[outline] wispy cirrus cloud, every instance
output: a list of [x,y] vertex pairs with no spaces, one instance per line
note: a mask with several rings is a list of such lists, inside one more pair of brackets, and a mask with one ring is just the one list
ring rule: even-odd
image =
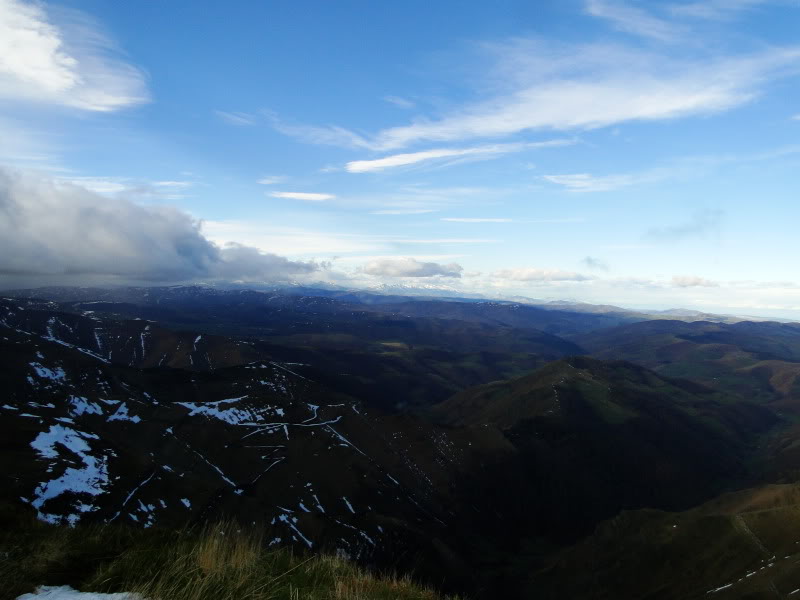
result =
[[272,111],[266,109],[263,113],[274,129],[280,133],[307,143],[322,145],[328,145],[349,148],[374,149],[373,144],[365,137],[347,129],[336,125],[324,126],[319,126],[291,123],[284,120]]
[[412,215],[432,213],[437,211],[439,209],[423,208],[399,208],[395,209],[384,209],[371,211],[370,214],[379,215]]
[[402,97],[391,95],[389,95],[382,98],[387,102],[396,106],[403,109],[411,109],[417,105],[412,101]]
[[704,0],[701,2],[694,2],[674,3],[668,6],[669,11],[676,16],[709,19],[727,19],[739,13],[752,8],[772,2],[773,0]]
[[645,176],[639,176],[632,174],[622,174],[616,175],[596,176],[586,173],[578,173],[576,174],[546,175],[542,176],[542,179],[565,188],[571,192],[596,192],[611,191],[636,184],[653,180]]
[[336,198],[335,194],[321,193],[299,192],[272,192],[268,195],[272,197],[286,199],[291,199],[305,201],[318,202],[330,200]]
[[507,218],[479,218],[457,217],[446,217],[439,220],[447,222],[472,223],[509,223],[513,222],[513,219]]
[[[587,14],[607,20],[616,30],[664,42],[686,42],[691,31],[691,20],[729,20],[747,10],[763,5],[776,2],[773,0],[705,0],[701,2],[643,3],[639,5],[623,0],[586,0],[584,6]],[[657,10],[661,15],[656,15]]]
[[257,181],[258,184],[265,185],[275,185],[286,182],[288,178],[284,176],[278,176],[272,175],[274,176],[267,176],[263,177]]
[[492,197],[497,197],[505,193],[503,189],[495,189],[484,187],[436,187],[425,185],[407,185],[390,191],[376,194],[350,195],[339,202],[345,203],[352,208],[362,208],[371,214],[394,215],[409,215],[429,213],[447,209],[457,205],[463,205],[485,200]]
[[[766,83],[800,71],[800,46],[772,47],[755,53],[735,55],[711,55],[704,53],[691,57],[677,57],[631,45],[605,44],[567,44],[532,38],[482,46],[496,63],[483,76],[493,84],[478,90],[485,99],[459,106],[434,117],[417,116],[410,124],[384,129],[373,135],[357,133],[340,126],[290,126],[273,117],[273,124],[278,130],[308,142],[384,151],[396,150],[420,143],[447,142],[506,137],[526,132],[549,130],[585,130],[634,121],[656,121],[710,114],[730,110],[756,99]],[[496,91],[487,98],[487,89]]]
[[439,219],[444,222],[467,223],[510,223],[533,224],[557,224],[582,223],[586,220],[582,218],[563,218],[541,219],[516,219],[501,217],[444,217]]
[[667,180],[688,179],[708,174],[712,170],[729,165],[753,163],[768,161],[773,161],[800,153],[800,145],[788,145],[771,149],[744,154],[699,155],[679,157],[653,167],[634,172],[603,175],[595,175],[588,173],[551,174],[540,176],[543,180],[561,186],[570,192],[599,192],[612,191],[635,185],[651,184]]
[[124,196],[139,199],[151,198],[158,199],[177,199],[184,198],[188,190],[195,185],[195,182],[175,180],[151,181],[122,177],[72,176],[61,176],[56,179],[60,182],[74,184],[97,194],[112,196]]
[[353,173],[361,173],[381,171],[394,168],[447,159],[470,157],[477,159],[488,159],[510,153],[518,152],[529,149],[562,146],[574,144],[576,140],[568,139],[559,139],[540,142],[522,143],[496,144],[463,148],[440,148],[417,152],[397,154],[377,159],[352,161],[344,165],[347,171]]
[[144,72],[123,60],[115,45],[96,23],[79,11],[58,10],[57,16],[43,4],[13,0],[0,0],[0,99],[65,106],[87,111],[109,112],[150,101]]
[[719,230],[724,217],[724,211],[717,209],[708,209],[695,212],[690,219],[684,222],[669,226],[654,227],[648,230],[645,234],[645,239],[654,241],[665,242],[672,242],[694,237],[701,237],[715,231]]
[[685,33],[685,29],[677,25],[656,17],[644,10],[629,3],[611,0],[587,0],[585,4],[585,10],[590,15],[608,20],[617,30],[666,42],[674,41]]
[[257,120],[255,116],[251,114],[242,112],[232,112],[219,110],[215,110],[214,113],[220,119],[229,124],[239,126],[251,126],[256,124]]
[[407,239],[403,238],[397,240],[398,243],[411,244],[472,244],[495,243],[499,241],[495,239],[479,238],[437,238],[415,239]]

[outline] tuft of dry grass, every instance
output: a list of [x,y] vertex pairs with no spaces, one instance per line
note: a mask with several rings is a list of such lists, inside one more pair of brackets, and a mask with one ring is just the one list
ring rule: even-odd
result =
[[11,600],[42,585],[70,585],[82,591],[109,592],[135,592],[151,600],[446,600],[435,591],[419,587],[408,577],[374,575],[343,559],[332,556],[298,556],[286,549],[270,549],[264,546],[262,534],[256,530],[243,530],[234,523],[221,523],[194,530],[137,530],[119,526],[80,526],[74,529],[55,527],[31,522],[12,531],[0,532],[0,580],[15,583],[0,590],[0,600]]

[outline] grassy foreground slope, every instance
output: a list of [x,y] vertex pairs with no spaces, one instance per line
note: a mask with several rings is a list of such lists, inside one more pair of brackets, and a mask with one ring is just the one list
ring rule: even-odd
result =
[[378,576],[367,572],[344,559],[331,556],[298,556],[282,549],[271,549],[257,533],[245,532],[230,523],[207,526],[203,529],[178,531],[92,525],[73,528],[51,526],[23,518],[18,524],[3,523],[0,538],[0,600],[12,600],[43,585],[68,585],[86,592],[134,592],[149,600],[429,600],[444,600],[443,596],[415,584],[407,577]]

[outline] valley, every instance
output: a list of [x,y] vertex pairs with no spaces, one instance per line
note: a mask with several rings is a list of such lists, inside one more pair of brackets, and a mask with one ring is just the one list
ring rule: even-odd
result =
[[50,288],[3,292],[0,307],[2,506],[56,526],[118,525],[138,529],[171,529],[232,519],[243,527],[263,529],[266,545],[300,552],[334,554],[369,567],[395,570],[468,598],[516,597],[669,598],[751,598],[788,597],[800,583],[800,569],[795,568],[800,522],[794,518],[800,460],[795,371],[800,372],[800,328],[792,323],[679,320],[607,307],[548,307],[458,299],[405,298],[278,289],[265,291],[176,286],[165,288]]

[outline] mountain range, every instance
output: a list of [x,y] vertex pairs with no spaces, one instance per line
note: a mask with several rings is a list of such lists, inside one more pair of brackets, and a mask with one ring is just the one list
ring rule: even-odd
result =
[[175,286],[158,288],[50,288],[4,291],[0,303],[2,505],[54,524],[121,523],[134,527],[178,527],[232,518],[243,525],[265,527],[267,543],[307,552],[333,552],[371,566],[409,572],[442,588],[475,597],[699,598],[711,592],[725,598],[789,597],[800,573],[793,565],[800,520],[794,519],[799,468],[800,326],[791,323],[751,322],[699,314],[653,314],[568,303],[546,306],[479,299],[427,298],[314,288],[257,290]]

